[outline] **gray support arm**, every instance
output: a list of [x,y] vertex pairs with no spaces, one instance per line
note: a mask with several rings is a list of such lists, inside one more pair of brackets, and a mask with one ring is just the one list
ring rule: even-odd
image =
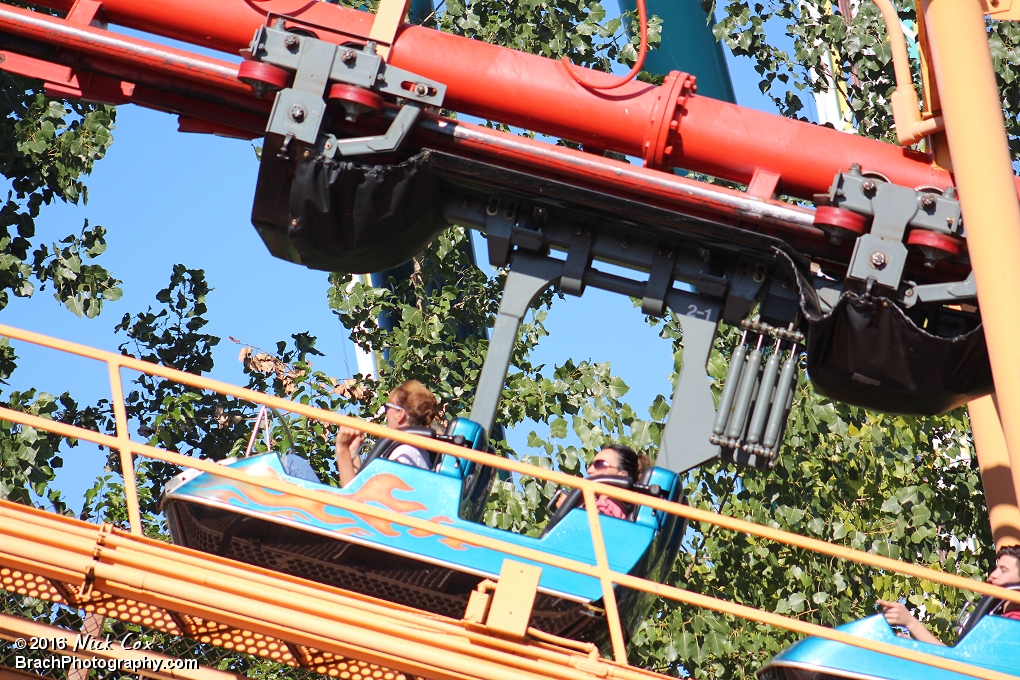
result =
[[710,443],[716,414],[710,382],[707,378],[706,367],[718,324],[720,305],[701,296],[673,289],[668,293],[666,301],[669,307],[678,314],[684,341],[683,360],[655,464],[679,473],[697,466],[719,455],[719,447]]
[[490,432],[494,422],[499,399],[505,382],[513,349],[517,340],[522,319],[538,294],[561,277],[564,262],[518,252],[514,257],[505,283],[497,317],[476,392],[470,418]]

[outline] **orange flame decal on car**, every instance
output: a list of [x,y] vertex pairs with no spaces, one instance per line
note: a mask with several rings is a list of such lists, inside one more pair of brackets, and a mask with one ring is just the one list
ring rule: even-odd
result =
[[[466,543],[450,537],[442,537],[438,541],[455,550],[465,550],[469,547],[478,547],[472,544]],[[434,537],[437,534],[414,528],[407,531],[411,535],[420,538]],[[439,524],[455,525],[455,522],[446,516],[437,516],[427,520]]]
[[344,527],[336,530],[336,533],[344,535],[359,537],[368,537],[372,533],[360,527]]
[[[375,502],[390,510],[404,514],[427,509],[425,505],[419,502],[398,500],[393,497],[393,492],[397,490],[404,491],[415,491],[400,478],[391,474],[377,474],[368,479],[360,489],[348,496],[352,500],[364,503]],[[398,536],[400,532],[395,523],[372,517],[357,515],[358,518],[384,535],[392,537]]]
[[[203,496],[224,502],[245,506],[261,506],[279,516],[297,521],[313,519],[327,526],[351,524],[356,521],[355,517],[383,535],[394,537],[400,534],[399,525],[389,521],[354,513],[354,517],[327,512],[327,506],[321,502],[268,490],[251,483],[231,482],[237,488],[225,488],[221,486],[226,480],[212,475],[203,475],[195,480],[199,487],[207,492]],[[375,503],[391,511],[406,514],[427,509],[426,505],[416,501],[401,500],[393,497],[395,491],[414,492],[413,488],[409,486],[398,476],[391,474],[377,474],[367,479],[358,491],[343,495],[352,500],[363,503]],[[264,477],[280,481],[289,481],[270,465],[263,463],[249,466],[243,470],[252,476]],[[338,531],[350,535],[371,535],[367,530],[354,527]]]

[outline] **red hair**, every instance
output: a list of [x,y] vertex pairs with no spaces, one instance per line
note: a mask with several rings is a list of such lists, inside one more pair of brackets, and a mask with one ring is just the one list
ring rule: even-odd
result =
[[438,402],[430,390],[417,380],[410,380],[391,391],[389,398],[391,402],[403,408],[407,414],[412,425],[420,427],[429,427],[438,412]]

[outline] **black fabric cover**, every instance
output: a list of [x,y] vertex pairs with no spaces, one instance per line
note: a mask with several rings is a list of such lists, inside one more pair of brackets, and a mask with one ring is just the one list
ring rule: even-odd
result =
[[818,392],[837,399],[882,412],[918,415],[932,415],[947,411],[993,391],[992,376],[982,326],[952,338],[937,337],[920,328],[893,302],[883,297],[866,297],[845,292],[833,310],[809,323],[807,347],[807,372]]
[[403,162],[391,165],[375,165],[357,161],[325,158],[312,152],[306,158],[303,146],[295,146],[290,155],[294,159],[278,157],[279,141],[267,138],[260,169],[252,221],[274,255],[320,270],[359,273],[384,271],[403,264],[424,248],[445,225],[441,220],[439,187],[428,150]]
[[909,415],[933,415],[950,410],[994,390],[989,359],[982,326],[951,338],[936,336],[919,327],[895,302],[884,297],[844,292],[832,310],[824,311],[808,279],[798,269],[797,276],[801,292],[801,310],[807,320],[807,373],[817,392],[841,401],[880,412]]

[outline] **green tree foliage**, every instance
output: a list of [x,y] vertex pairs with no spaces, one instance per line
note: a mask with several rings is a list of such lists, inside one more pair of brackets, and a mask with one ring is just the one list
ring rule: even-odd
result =
[[6,73],[0,74],[0,172],[11,184],[6,200],[0,208],[0,310],[7,305],[10,294],[27,298],[34,292],[33,280],[53,285],[55,297],[77,315],[97,316],[104,300],[114,300],[120,297],[119,282],[98,264],[83,265],[105,251],[104,228],[86,225],[79,235],[71,234],[50,248],[36,242],[36,220],[42,207],[57,200],[73,203],[87,202],[87,191],[83,179],[112,143],[113,108],[79,103],[64,104],[47,98],[36,84]]
[[[46,499],[49,509],[61,513],[67,511],[61,493],[50,485],[55,476],[55,470],[64,464],[60,452],[63,437],[28,426],[17,425],[8,421],[0,421],[0,498],[31,504],[34,496]],[[86,427],[94,426],[102,416],[96,407],[81,408],[68,392],[57,396],[31,389],[24,391],[13,391],[0,402],[4,407],[41,417]],[[4,359],[13,363],[15,357],[8,341],[4,339],[0,347]],[[79,442],[69,439],[66,446],[73,447]]]
[[[446,32],[455,33],[551,58],[567,57],[579,65],[610,71],[613,63],[634,63],[640,38],[636,31],[628,34],[621,30],[627,21],[636,19],[636,12],[625,13],[621,16],[607,20],[607,13],[599,1],[574,0],[551,2],[532,0],[508,3],[497,0],[451,0],[437,21],[438,27]],[[654,49],[661,40],[661,19],[651,15],[648,24],[648,43]]]
[[[223,459],[244,432],[244,407],[231,399],[144,374],[136,374],[125,391],[125,404],[129,427],[148,440],[148,444],[187,455]],[[125,314],[114,330],[128,337],[120,346],[121,352],[143,360],[199,375],[207,374],[213,367],[212,349],[221,340],[202,331],[207,322],[205,299],[210,290],[202,270],[191,270],[180,264],[173,267],[168,286],[155,295],[160,307],[136,314]],[[112,473],[100,477],[86,495],[82,516],[121,524],[126,521],[119,452],[110,451],[106,468]],[[159,461],[145,460],[137,464],[140,503],[147,530],[155,536],[162,530],[156,506],[160,491],[167,480],[179,471],[177,467]],[[100,428],[112,434],[116,431],[112,407],[105,399],[97,406],[103,415]]]
[[[55,299],[78,316],[96,317],[106,302],[120,298],[120,282],[94,260],[106,249],[105,228],[86,223],[80,232],[73,233],[48,246],[37,238],[35,221],[43,206],[59,201],[74,203],[88,200],[84,179],[112,142],[113,108],[86,104],[65,104],[44,97],[40,85],[6,73],[0,73],[0,169],[10,186],[0,209],[0,310],[7,306],[11,295],[26,297],[51,285]],[[64,509],[59,492],[49,486],[62,463],[57,439],[33,429],[5,423],[0,428],[0,497],[29,502],[33,494],[46,499],[58,512]],[[3,396],[2,405],[86,427],[100,416],[95,407],[81,408],[68,393],[56,396],[32,389]],[[0,341],[0,382],[7,379],[16,366],[16,357],[7,340]]]
[[[713,34],[737,55],[751,59],[760,77],[759,88],[772,99],[783,115],[804,118],[805,98],[828,87],[831,77],[838,86],[839,95],[850,110],[850,123],[860,134],[896,143],[889,100],[895,84],[889,37],[880,12],[872,2],[847,0],[836,2],[812,0],[797,2],[786,0],[701,0],[706,11],[718,10],[719,21],[713,25]],[[1015,114],[1020,103],[1020,74],[1016,67],[1020,60],[1020,26],[1013,22],[988,20],[989,41],[1004,107],[1004,115],[1014,159],[1020,159],[1020,121]],[[921,98],[921,69],[915,37],[918,22],[913,0],[893,0],[906,31],[916,89]]]

